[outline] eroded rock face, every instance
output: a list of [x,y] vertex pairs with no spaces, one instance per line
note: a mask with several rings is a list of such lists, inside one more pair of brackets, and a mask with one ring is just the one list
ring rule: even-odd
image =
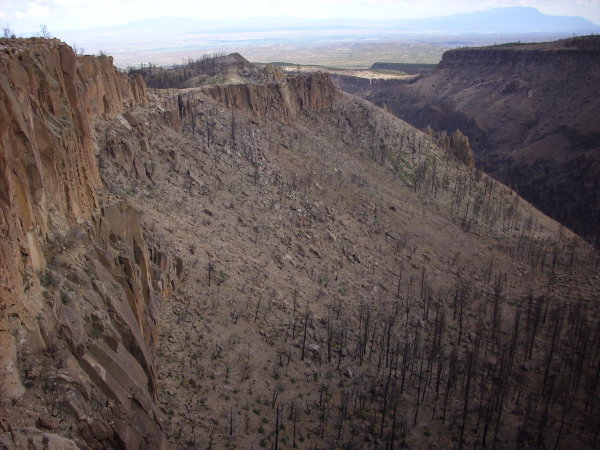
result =
[[[93,447],[150,445],[153,449],[164,445],[158,417],[152,349],[156,339],[156,315],[159,301],[171,288],[171,264],[165,253],[146,243],[136,212],[129,205],[113,200],[103,200],[91,123],[99,115],[113,116],[146,101],[146,89],[142,79],[117,73],[110,57],[76,56],[70,47],[58,40],[18,39],[0,41],[0,346],[0,402],[16,405],[30,401],[28,392],[34,390],[40,378],[56,393],[48,404],[49,409],[60,404],[61,431]],[[35,355],[46,360],[45,370],[36,372]],[[2,443],[16,436],[1,435]]]
[[290,76],[267,83],[255,84],[239,84],[211,86],[203,90],[218,102],[228,107],[246,111],[259,118],[268,117],[286,123],[294,122],[303,110],[318,110],[331,107],[335,93],[335,88],[328,75],[321,73],[314,74]]
[[468,167],[472,169],[475,167],[473,150],[471,149],[468,138],[459,130],[455,130],[453,134],[448,134],[445,130],[440,132],[430,127],[428,127],[425,131],[434,141],[439,146],[448,152],[454,155],[457,159],[461,161]]

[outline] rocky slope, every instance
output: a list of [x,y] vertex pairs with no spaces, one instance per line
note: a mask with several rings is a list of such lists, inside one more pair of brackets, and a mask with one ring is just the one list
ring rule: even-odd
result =
[[478,165],[501,181],[516,188],[520,194],[545,212],[593,242],[598,243],[600,226],[600,131],[597,118],[600,114],[600,102],[597,97],[600,68],[600,45],[597,35],[544,44],[508,45],[480,48],[458,49],[446,52],[436,70],[411,83],[392,83],[381,81],[368,85],[342,79],[338,81],[343,88],[389,108],[397,115],[423,130],[428,126],[451,133],[459,129],[467,135],[473,147]]
[[[221,448],[353,448],[515,446],[593,447],[598,435],[599,408],[597,370],[600,365],[598,252],[502,185],[456,158],[468,159],[467,141],[462,135],[425,134],[370,103],[337,91],[323,74],[274,79],[271,72],[244,88],[236,86],[159,91],[143,96],[143,84],[115,72],[108,59],[83,58],[75,62],[75,71],[63,71],[58,53],[72,54],[63,43],[19,40],[3,48],[35,83],[23,88],[20,102],[4,101],[13,108],[31,103],[22,128],[12,124],[5,134],[37,153],[52,147],[56,162],[83,147],[69,140],[44,141],[36,130],[75,129],[93,119],[89,179],[78,183],[59,165],[55,177],[22,177],[45,192],[72,182],[90,186],[87,213],[69,214],[70,194],[58,213],[39,207],[37,222],[47,219],[47,232],[24,228],[27,212],[16,206],[22,188],[14,188],[5,204],[2,250],[9,277],[3,279],[2,322],[14,351],[4,353],[1,443],[10,448],[32,447]],[[24,186],[13,179],[20,160],[11,156],[14,147],[2,144],[2,186]],[[40,269],[32,268],[32,246],[11,246],[29,230],[39,241]],[[99,85],[114,86],[121,96],[111,99]],[[6,92],[13,92],[16,81],[3,75]],[[60,106],[73,120],[59,122]],[[29,203],[51,202],[40,194]]]
[[190,59],[186,63],[168,68],[161,67],[150,64],[137,68],[133,68],[129,70],[130,75],[140,75],[144,77],[146,83],[149,88],[175,88],[179,89],[190,88],[212,83],[241,83],[251,81],[257,81],[266,74],[237,53],[228,55],[218,54],[208,55],[194,60]]
[[[467,142],[462,135],[432,134],[432,139],[386,112],[356,98],[337,92],[318,74],[320,98],[332,98],[291,115],[279,113],[286,103],[262,108],[249,101],[231,101],[229,86],[157,92],[156,106],[132,109],[130,125],[104,121],[98,123],[101,172],[113,195],[130,195],[150,231],[181,256],[184,269],[178,288],[161,309],[158,363],[165,433],[178,448],[272,447],[277,448],[385,448],[402,445],[418,448],[486,445],[504,447],[593,445],[595,421],[588,413],[598,407],[594,379],[599,362],[596,349],[598,257],[589,246],[482,172],[466,166],[455,157],[468,158]],[[296,97],[314,83],[308,74],[299,83],[294,76],[274,87],[267,82],[244,89],[266,93],[256,103],[283,102],[277,93],[288,88]],[[141,176],[120,161],[127,157],[147,160],[149,176]]]

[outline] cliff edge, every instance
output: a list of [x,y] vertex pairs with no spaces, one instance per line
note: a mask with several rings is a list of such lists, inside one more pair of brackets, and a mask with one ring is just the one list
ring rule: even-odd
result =
[[[101,447],[151,445],[154,449],[164,445],[156,402],[156,391],[152,349],[156,341],[156,312],[160,298],[170,290],[169,263],[165,255],[146,241],[136,211],[129,204],[104,194],[97,164],[92,121],[100,116],[113,117],[147,101],[145,85],[141,77],[127,77],[116,70],[110,57],[77,56],[69,46],[57,40],[19,39],[0,41],[0,298],[0,402],[12,405],[10,416],[3,416],[0,443],[10,448],[31,444],[41,447],[45,441],[55,445]],[[40,389],[52,394],[40,396]]]
[[290,123],[296,120],[303,110],[320,110],[332,107],[335,92],[335,88],[327,74],[320,73],[285,77],[280,73],[274,80],[266,83],[252,84],[248,83],[210,86],[202,89],[211,97],[224,106],[246,111],[259,118],[269,117],[285,123]]

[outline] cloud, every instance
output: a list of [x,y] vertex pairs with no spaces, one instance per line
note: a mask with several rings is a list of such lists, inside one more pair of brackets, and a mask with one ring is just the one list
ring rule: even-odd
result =
[[35,19],[43,19],[47,18],[51,16],[51,11],[49,7],[42,5],[38,3],[33,2],[28,5],[27,13],[26,11],[26,16]]
[[23,2],[18,3],[10,0],[8,1],[1,1],[3,11],[0,11],[2,15],[1,17],[6,17],[10,19],[16,18],[17,19],[37,19],[35,20],[50,18],[53,14],[52,7],[47,0],[42,0]]
[[600,21],[600,0],[406,0],[0,0],[1,18],[16,28],[36,30],[40,23],[45,23],[53,30],[81,29],[96,26],[121,24],[141,19],[179,16],[203,19],[246,18],[261,16],[291,16],[313,18],[342,17],[358,18],[399,17],[409,18],[438,16],[504,6],[532,6],[547,14],[564,15],[581,15],[596,22]]

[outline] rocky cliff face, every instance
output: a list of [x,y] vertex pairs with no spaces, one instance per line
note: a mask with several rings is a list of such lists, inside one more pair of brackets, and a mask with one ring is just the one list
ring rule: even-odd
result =
[[[150,445],[157,448],[164,444],[158,418],[152,348],[156,340],[156,312],[161,295],[168,293],[171,285],[167,255],[146,242],[134,208],[103,193],[96,158],[92,122],[96,116],[112,117],[147,101],[144,80],[119,74],[108,57],[76,56],[70,47],[54,39],[0,40],[0,270],[0,401],[15,406],[0,433],[1,444],[18,447],[24,442],[60,441],[69,446],[67,438],[34,430],[32,421],[74,439],[73,444],[97,447]],[[53,393],[41,396],[40,389]]]
[[571,47],[563,48],[546,48],[542,46],[512,46],[503,46],[476,48],[466,48],[449,50],[443,54],[442,59],[438,66],[438,70],[448,68],[471,68],[475,65],[497,65],[500,70],[504,70],[508,61],[515,68],[522,66],[530,66],[534,64],[547,64],[549,59],[557,60],[562,59],[567,59],[575,64],[588,65],[590,58],[596,58],[598,49],[576,49]]
[[455,156],[458,160],[463,162],[466,166],[472,169],[475,167],[473,150],[471,149],[468,138],[459,130],[457,130],[450,135],[445,131],[440,132],[430,127],[427,127],[426,132],[434,141],[439,147],[445,150],[449,153]]
[[456,129],[462,130],[470,140],[477,163],[504,183],[516,186],[520,194],[544,211],[590,240],[599,242],[600,218],[600,129],[597,119],[600,115],[600,102],[595,94],[600,88],[600,48],[598,38],[593,36],[541,44],[502,46],[448,51],[435,71],[407,84],[380,83],[367,87],[345,83],[343,87],[381,105],[387,105],[395,114],[423,130],[428,126],[451,133]]
[[225,106],[246,111],[259,118],[269,117],[282,122],[289,123],[295,121],[304,110],[318,110],[331,107],[335,94],[335,88],[328,75],[321,73],[313,73],[315,74],[281,77],[277,80],[268,83],[252,84],[240,84],[212,86],[204,89],[213,99]]

